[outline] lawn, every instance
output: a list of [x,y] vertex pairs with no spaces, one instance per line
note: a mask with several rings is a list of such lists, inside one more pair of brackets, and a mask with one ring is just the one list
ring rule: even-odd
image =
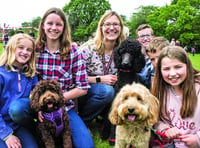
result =
[[0,44],[0,54],[1,54],[3,50],[3,46],[1,42]]
[[[101,126],[100,124],[95,122],[96,121],[93,121],[90,127],[91,133],[92,131],[92,136],[94,140],[96,147],[97,148],[115,148],[111,146],[110,146],[108,142],[108,141],[101,140],[101,139],[99,135],[99,133]],[[191,61],[193,65],[196,69],[200,70],[200,54],[195,54],[195,56],[191,56],[193,55],[190,53],[188,53]],[[2,45],[0,42],[0,54],[2,53],[3,47],[2,49]]]
[[195,56],[192,56],[191,52],[189,55],[189,56],[192,63],[193,67],[199,70],[200,70],[200,54],[195,54]]

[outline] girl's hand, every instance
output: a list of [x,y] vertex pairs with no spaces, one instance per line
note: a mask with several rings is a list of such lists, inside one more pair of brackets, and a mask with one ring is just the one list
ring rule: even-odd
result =
[[180,136],[182,142],[183,142],[190,148],[196,148],[198,145],[197,141],[197,137],[193,134],[190,134],[186,135]]
[[174,139],[182,135],[178,128],[174,127],[172,128],[170,128],[165,131],[165,134],[168,139]]
[[5,141],[6,144],[8,148],[22,148],[22,146],[20,140],[18,139],[19,138],[13,135],[10,135]]
[[43,122],[44,117],[43,116],[40,110],[38,113],[38,118],[40,122]]
[[101,78],[101,83],[107,84],[110,85],[114,85],[115,84],[117,80],[117,76],[115,75],[103,75],[105,76],[100,76]]

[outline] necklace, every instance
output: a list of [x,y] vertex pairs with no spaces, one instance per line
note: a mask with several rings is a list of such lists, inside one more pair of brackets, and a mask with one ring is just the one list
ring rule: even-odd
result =
[[182,96],[176,94],[172,86],[170,86],[170,88],[173,94],[176,98],[182,98]]
[[113,57],[113,51],[109,59],[109,61],[106,67],[105,56],[105,52],[102,56],[102,60],[103,68],[104,75],[105,75],[109,73],[109,69],[112,63]]

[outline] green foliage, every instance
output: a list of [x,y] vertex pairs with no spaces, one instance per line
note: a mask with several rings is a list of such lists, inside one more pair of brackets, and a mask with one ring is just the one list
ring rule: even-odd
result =
[[[132,14],[131,18],[128,22],[125,16],[121,16],[123,20],[125,25],[129,27],[131,37],[136,38],[135,32],[137,28],[140,24],[147,23],[151,25],[154,31],[155,36],[163,36],[170,40],[173,38],[180,41],[182,46],[186,45],[189,47],[195,47],[198,51],[200,48],[200,31],[199,33],[200,27],[200,0],[172,0],[170,5],[162,6],[164,7],[148,6],[141,6],[134,10]],[[68,20],[70,24],[72,39],[75,41],[86,41],[95,32],[100,18],[106,10],[111,9],[111,7],[108,0],[87,0],[89,1],[81,0],[72,0],[62,8],[65,13],[66,13]],[[32,26],[38,28],[41,17],[36,17],[30,22],[25,22],[21,25],[25,27],[28,26]],[[9,35],[12,35],[16,32],[12,31]],[[36,34],[35,30],[32,31]]]
[[4,44],[0,43],[0,56],[3,50],[3,45]]
[[147,17],[147,21],[152,27],[156,36],[163,36],[171,40],[171,38],[175,38],[175,39],[180,41],[182,46],[183,45],[188,45],[188,47],[196,46],[197,50],[200,46],[200,35],[199,31],[200,29],[200,25],[199,21],[200,17],[199,10],[197,6],[198,5],[200,4],[200,1],[196,0],[178,0],[176,1],[174,0],[171,5],[162,7],[159,8],[149,15]]
[[91,124],[89,126],[90,132],[91,130],[92,137],[94,141],[94,143],[96,147],[97,148],[114,148],[114,146],[110,146],[108,141],[106,140],[102,140],[100,136],[101,125],[102,124],[95,121],[97,120],[93,120]]
[[30,29],[31,29],[33,33],[37,36],[38,33],[37,30],[39,28],[40,20],[41,22],[41,17],[39,16],[35,18],[30,22],[24,22],[22,23],[22,27],[31,27],[29,29],[25,29],[24,32],[28,34]]
[[13,29],[10,29],[8,32],[8,36],[11,36],[15,34],[17,32]]
[[104,13],[107,10],[111,9],[111,7],[108,1],[106,0],[87,0],[89,1],[81,0],[71,0],[68,4],[63,7],[63,10],[66,14],[68,18],[69,23],[71,28],[72,35],[72,39],[75,41],[84,41],[88,40],[89,36],[90,36],[95,32],[100,18]]
[[31,23],[31,26],[37,28],[39,27],[40,22],[42,18],[39,16],[35,18],[34,18]]
[[147,23],[146,20],[147,16],[149,15],[156,10],[157,10],[158,7],[152,6],[141,6],[135,10],[138,12],[132,14],[129,24],[130,33],[132,38],[136,38],[136,31],[137,27],[141,24],[143,24]]
[[39,16],[35,18],[30,22],[24,22],[22,23],[22,27],[33,27],[38,28],[41,20],[41,17]]
[[200,58],[200,54],[195,54],[195,56],[192,56],[191,52],[189,55],[189,57],[190,59],[194,68],[197,68],[195,69],[200,70],[200,63],[199,65]]

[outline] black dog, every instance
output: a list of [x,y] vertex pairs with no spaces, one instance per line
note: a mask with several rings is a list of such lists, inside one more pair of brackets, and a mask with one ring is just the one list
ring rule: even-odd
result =
[[134,82],[139,82],[139,78],[137,74],[138,73],[140,72],[145,65],[145,58],[141,51],[141,46],[139,42],[131,39],[129,38],[122,42],[120,46],[118,48],[114,50],[114,59],[115,65],[118,70],[117,77],[118,75],[118,80],[115,85],[116,94],[118,91],[119,93],[119,89],[120,89],[126,84],[131,84]]
[[[114,50],[114,58],[115,66],[118,70],[117,74],[118,78],[118,80],[114,86],[116,93],[126,84],[131,84],[134,82],[139,82],[139,78],[137,74],[138,73],[140,72],[145,65],[145,58],[142,52],[141,51],[141,44],[137,41],[136,41],[129,38],[125,40],[124,40],[119,47]],[[115,125],[111,126],[111,124],[108,118],[104,118],[103,129],[101,134],[101,138],[103,139],[107,139],[109,136],[110,134],[111,139],[110,143],[111,145],[115,144],[113,142],[115,138]]]

